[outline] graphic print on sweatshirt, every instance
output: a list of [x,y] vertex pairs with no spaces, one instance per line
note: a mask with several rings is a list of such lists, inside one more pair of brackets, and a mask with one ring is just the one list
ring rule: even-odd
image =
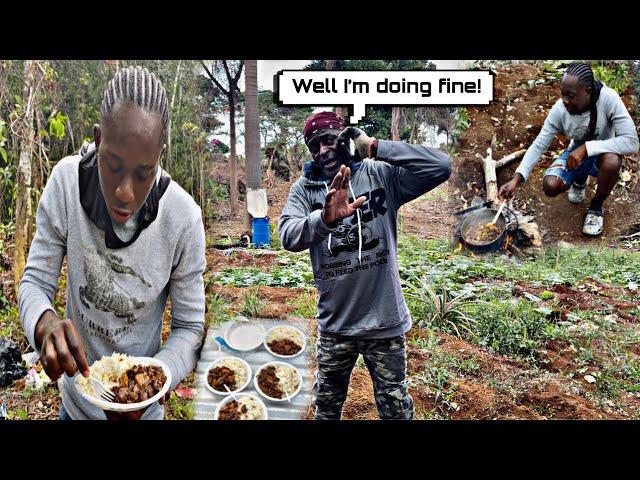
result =
[[[366,270],[386,264],[389,251],[386,247],[385,237],[377,230],[381,227],[379,217],[385,216],[388,211],[386,204],[386,192],[382,187],[357,196],[366,196],[366,201],[360,209],[360,233],[359,230],[357,214],[341,220],[333,233],[322,244],[322,252],[324,257],[334,258],[338,260],[321,264],[323,279],[335,278],[343,275]],[[360,234],[362,241],[362,262],[358,262],[357,256]],[[317,203],[312,206],[312,210],[322,209],[324,205]],[[348,202],[353,202],[354,198],[349,198]],[[352,259],[354,253],[356,253],[356,258]]]
[[[589,127],[588,123],[585,125],[579,125],[574,128],[569,132],[569,136],[574,139],[575,144],[582,144],[586,142],[588,137]],[[595,139],[599,138],[600,130],[597,126],[595,129],[593,138]]]
[[[123,264],[122,258],[108,252],[102,253],[94,249],[85,249],[84,262],[84,272],[87,285],[79,287],[79,298],[83,305],[88,309],[94,308],[103,312],[111,313],[117,317],[125,319],[128,326],[138,321],[133,312],[145,306],[144,302],[138,301],[135,297],[131,296],[118,284],[116,274],[129,275],[137,279],[147,287],[152,287],[146,280],[131,268]],[[83,321],[93,334],[109,341],[115,341],[131,329],[126,326],[122,326],[115,330],[104,329],[91,320],[87,320],[84,315],[80,315]]]

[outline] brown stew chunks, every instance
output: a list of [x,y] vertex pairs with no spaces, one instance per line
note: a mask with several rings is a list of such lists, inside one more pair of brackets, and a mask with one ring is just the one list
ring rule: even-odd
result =
[[208,382],[211,387],[217,391],[226,392],[225,385],[232,391],[236,390],[236,381],[235,372],[231,369],[225,366],[220,367],[215,367],[210,370],[208,376]]
[[283,397],[284,393],[279,386],[279,380],[276,374],[276,370],[274,366],[268,366],[262,369],[261,369],[257,377],[258,381],[258,385],[263,393],[273,398],[277,398],[279,399]]
[[284,339],[282,340],[274,340],[268,343],[269,348],[275,353],[281,355],[294,355],[301,350],[301,346],[294,342],[288,339]]
[[246,414],[248,410],[245,404],[240,406],[237,401],[233,400],[226,404],[220,409],[218,417],[219,420],[240,420],[242,414]]
[[112,391],[115,395],[114,403],[135,403],[144,401],[156,395],[163,387],[167,379],[161,367],[154,365],[135,365],[124,373],[120,379],[120,385],[112,387]]

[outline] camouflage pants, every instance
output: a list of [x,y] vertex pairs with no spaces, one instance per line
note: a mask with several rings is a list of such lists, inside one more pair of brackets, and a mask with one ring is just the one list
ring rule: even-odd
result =
[[376,404],[381,419],[413,419],[413,401],[408,392],[408,382],[406,378],[406,341],[404,335],[395,337],[383,339],[341,339],[319,336],[317,343],[317,356],[318,370],[313,390],[316,401],[315,419],[340,419],[343,404],[347,396],[351,373],[359,354],[362,354],[372,379]]

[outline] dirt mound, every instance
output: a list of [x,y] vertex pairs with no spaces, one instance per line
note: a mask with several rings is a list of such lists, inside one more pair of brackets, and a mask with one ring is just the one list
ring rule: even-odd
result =
[[517,281],[514,287],[514,294],[521,297],[525,292],[530,294],[539,295],[546,291],[553,293],[556,304],[564,309],[560,312],[561,318],[566,319],[569,312],[575,310],[605,311],[610,309],[614,309],[618,315],[628,321],[637,322],[640,320],[632,315],[624,312],[626,310],[632,310],[639,306],[637,302],[623,300],[619,300],[612,295],[618,295],[622,292],[629,293],[624,289],[620,289],[612,288],[602,284],[593,291],[585,291],[572,288],[559,284],[554,285],[548,288],[539,287],[535,287],[523,281]]
[[549,382],[542,389],[530,392],[523,397],[522,403],[526,405],[537,406],[538,409],[544,410],[548,418],[561,419],[611,419],[622,418],[618,415],[613,413],[606,413],[579,396],[566,393],[562,385],[556,382]]
[[286,318],[288,314],[296,310],[295,302],[298,297],[306,291],[305,289],[263,286],[258,287],[246,287],[246,288],[226,286],[213,285],[207,295],[218,293],[230,302],[230,309],[237,312],[243,312],[245,309],[247,296],[252,295],[253,297],[256,288],[260,304],[259,309],[256,316],[263,318]]
[[255,251],[235,249],[231,250],[219,250],[215,248],[208,248],[206,252],[207,270],[213,272],[219,271],[228,268],[238,268],[247,267],[264,269],[272,266],[277,263],[277,253],[268,251]]

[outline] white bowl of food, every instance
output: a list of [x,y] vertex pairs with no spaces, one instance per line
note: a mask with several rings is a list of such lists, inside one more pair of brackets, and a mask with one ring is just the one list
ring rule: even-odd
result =
[[160,400],[169,390],[172,380],[171,372],[165,363],[153,357],[134,357],[114,352],[111,356],[104,356],[90,365],[90,374],[100,382],[116,396],[113,402],[107,401],[97,395],[88,379],[77,373],[75,379],[75,386],[79,393],[88,401],[104,410],[120,412],[126,412],[140,410]]
[[278,325],[269,329],[266,333],[263,344],[266,350],[273,355],[280,358],[293,358],[298,356],[303,353],[306,347],[306,336],[302,331],[295,327],[286,325]]
[[214,420],[268,420],[268,411],[263,401],[254,395],[246,393],[235,393],[228,396],[221,401],[217,407],[214,416]]
[[250,384],[252,377],[252,370],[249,364],[245,360],[232,356],[226,356],[215,361],[208,365],[204,375],[204,382],[208,390],[215,394],[222,395],[227,395],[237,393],[243,390]]
[[248,352],[256,350],[262,345],[266,331],[262,325],[248,321],[238,321],[228,326],[224,334],[224,340],[229,347],[239,352]]
[[293,399],[300,391],[302,387],[302,377],[298,369],[292,365],[281,361],[274,361],[263,365],[258,369],[254,377],[254,385],[257,392],[267,400],[275,402],[285,402]]

